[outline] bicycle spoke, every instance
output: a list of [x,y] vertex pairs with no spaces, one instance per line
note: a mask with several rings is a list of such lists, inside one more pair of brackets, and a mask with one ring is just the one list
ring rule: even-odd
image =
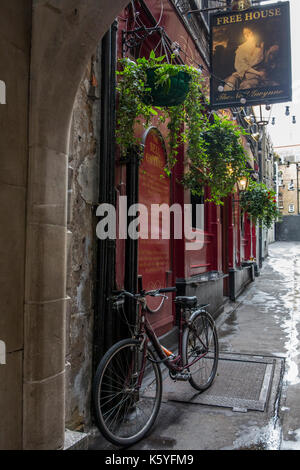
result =
[[195,317],[186,333],[185,348],[187,370],[191,373],[190,383],[198,390],[204,390],[210,385],[216,373],[218,350],[216,331],[212,320],[205,314],[201,313]]
[[[119,348],[113,347],[112,353],[103,364],[98,373],[98,388],[96,404],[98,421],[101,429],[105,436],[114,443],[133,442],[141,437],[150,427],[154,421],[159,409],[161,397],[161,378],[158,365],[148,360],[145,353],[140,351],[137,343],[130,340],[123,340],[124,345]],[[155,397],[152,399],[148,399],[142,396],[151,384]],[[144,361],[147,361],[148,366],[146,368]]]

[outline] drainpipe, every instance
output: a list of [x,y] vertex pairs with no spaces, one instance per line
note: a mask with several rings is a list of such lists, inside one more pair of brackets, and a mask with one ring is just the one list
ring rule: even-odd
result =
[[[99,111],[100,115],[100,136],[97,149],[99,165],[99,204],[104,203],[109,203],[115,206],[115,134],[116,120],[115,116],[116,110],[116,77],[117,41],[117,21],[115,21],[103,38],[97,54],[97,61],[101,78],[101,103]],[[94,334],[94,365],[96,366],[99,360],[114,341],[114,317],[112,314],[112,304],[106,300],[110,296],[115,284],[115,240],[98,240],[97,255],[97,271],[96,288],[95,311]]]
[[[139,169],[140,153],[138,147],[134,147],[127,153],[126,174],[126,191],[128,208],[132,205],[138,203],[139,197],[138,185],[139,183]],[[138,275],[138,240],[135,240],[128,236],[126,240],[125,267],[124,289],[130,292],[136,293],[138,287],[137,283]],[[130,299],[126,299],[126,313],[129,322],[135,324],[135,302]],[[127,216],[127,228],[134,217]]]
[[[262,254],[263,244],[263,236],[262,223],[260,219],[259,224],[259,267],[261,270],[262,266],[262,262],[263,258]],[[258,143],[258,156],[259,176],[259,180],[260,184],[263,180],[263,178],[262,171],[263,173],[262,164],[262,144],[260,140]]]

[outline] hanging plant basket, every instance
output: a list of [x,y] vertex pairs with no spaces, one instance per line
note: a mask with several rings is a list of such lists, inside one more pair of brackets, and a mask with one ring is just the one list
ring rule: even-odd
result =
[[207,116],[208,104],[206,97],[208,93],[205,79],[202,75],[201,70],[187,65],[167,63],[165,55],[157,58],[152,50],[148,60],[144,57],[139,58],[134,62],[127,58],[120,59],[119,64],[117,90],[119,95],[117,115],[117,126],[116,135],[121,155],[125,157],[132,146],[140,145],[140,139],[135,132],[135,124],[142,125],[147,129],[151,123],[153,116],[156,121],[155,126],[163,125],[167,128],[168,150],[167,161],[164,170],[169,177],[172,169],[176,163],[181,145],[187,144],[186,160],[187,168],[181,180],[185,187],[194,195],[202,196],[205,185],[210,187],[209,200],[217,204],[223,204],[223,199],[232,192],[237,181],[247,173],[247,158],[241,142],[241,136],[243,132],[239,127],[228,120],[219,117],[216,113],[213,120]]
[[262,183],[258,183],[254,181],[250,181],[249,188],[245,191],[241,193],[240,202],[241,209],[243,212],[247,212],[254,222],[259,221],[267,228],[270,228],[274,222],[280,218],[281,214],[277,207],[276,198],[276,193],[272,190]]
[[158,67],[153,67],[146,70],[147,81],[146,82],[146,88],[151,88],[145,92],[143,96],[143,101],[145,104],[149,104],[153,106],[166,107],[178,106],[184,102],[189,91],[189,83],[191,79],[190,74],[184,71],[179,71],[176,75],[170,76],[169,80],[164,85],[157,85],[156,81],[157,77],[156,71]]

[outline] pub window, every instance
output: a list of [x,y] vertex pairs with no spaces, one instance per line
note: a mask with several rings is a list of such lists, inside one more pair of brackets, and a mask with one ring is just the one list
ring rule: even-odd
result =
[[294,190],[294,183],[292,178],[288,186],[288,190]]
[[204,196],[196,196],[191,194],[192,216],[192,228],[196,229],[204,230],[204,223],[205,225],[204,218],[204,211],[205,213],[204,204]]

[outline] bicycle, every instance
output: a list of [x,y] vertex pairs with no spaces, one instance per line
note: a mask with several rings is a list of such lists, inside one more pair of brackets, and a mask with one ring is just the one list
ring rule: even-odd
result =
[[169,370],[170,377],[174,380],[189,381],[190,385],[198,391],[203,393],[212,383],[216,374],[218,362],[218,339],[214,321],[210,315],[205,309],[208,305],[197,305],[197,297],[178,296],[174,300],[179,307],[178,353],[173,353],[161,345],[146,316],[147,311],[152,311],[147,307],[146,296],[163,297],[160,305],[155,311],[159,310],[167,297],[166,293],[175,292],[176,288],[171,287],[135,294],[125,291],[116,292],[113,299],[118,308],[123,307],[125,297],[136,300],[136,318],[135,325],[130,325],[132,337],[118,342],[111,347],[103,357],[98,366],[95,376],[93,387],[93,399],[98,426],[103,435],[112,443],[119,446],[129,446],[143,438],[151,429],[159,412],[162,396],[162,376],[160,364],[164,364]]

